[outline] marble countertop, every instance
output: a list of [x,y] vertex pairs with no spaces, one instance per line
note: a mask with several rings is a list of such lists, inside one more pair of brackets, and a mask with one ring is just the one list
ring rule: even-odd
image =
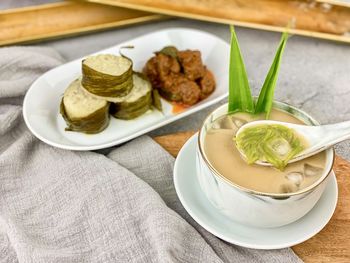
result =
[[[350,45],[322,40],[296,36],[292,36],[288,41],[281,65],[279,79],[276,87],[275,98],[303,109],[324,124],[350,120]],[[228,26],[219,24],[181,19],[170,20],[138,25],[75,37],[41,43],[36,45],[54,47],[68,61],[108,47],[138,36],[161,29],[177,27],[195,28],[214,34],[228,42],[230,34]],[[271,63],[281,35],[276,33],[243,28],[237,28],[237,33],[248,73],[249,80],[254,96],[258,94]],[[201,123],[207,114],[225,101],[223,101],[211,107],[151,132],[151,136],[160,135],[182,131],[199,129]],[[337,146],[337,152],[346,159],[350,161],[350,142],[345,142]],[[40,0],[26,0],[4,4],[0,4],[0,10],[24,2],[33,3],[40,2]]]

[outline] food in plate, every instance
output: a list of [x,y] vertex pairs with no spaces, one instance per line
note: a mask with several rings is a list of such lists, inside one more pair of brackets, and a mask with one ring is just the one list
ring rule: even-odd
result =
[[111,102],[110,111],[111,115],[117,118],[126,120],[133,119],[143,114],[151,109],[152,103],[152,88],[150,82],[146,79],[140,74],[135,73],[133,76],[133,84],[134,86],[132,90],[127,96],[122,99],[116,98],[117,99],[111,98],[107,99]]
[[162,110],[162,105],[160,96],[158,90],[154,89],[152,89],[152,105],[158,110],[162,112],[163,108]]
[[[271,166],[262,166],[255,164],[248,164],[241,156],[237,148],[236,144],[232,139],[239,128],[246,123],[256,120],[263,119],[264,115],[252,115],[248,113],[240,113],[228,114],[221,116],[213,121],[208,128],[204,141],[204,151],[211,165],[224,177],[233,183],[245,188],[265,193],[290,193],[299,191],[315,183],[323,175],[326,163],[326,153],[322,152],[316,155],[287,165],[283,171],[277,169]],[[270,120],[275,120],[299,124],[303,124],[301,121],[292,115],[282,110],[272,109],[270,116]]]
[[150,110],[152,106],[161,111],[162,107],[159,95],[152,87],[148,79],[141,73],[134,72],[132,69],[132,61],[126,57],[107,54],[102,54],[88,57],[82,61],[82,77],[69,85],[64,94],[60,108],[60,112],[67,124],[66,131],[77,131],[87,133],[98,133],[107,127],[109,122],[109,114],[118,119],[130,120],[138,117]]
[[[169,46],[164,48],[148,61],[144,69],[145,74],[134,72],[132,62],[128,57],[109,54],[102,54],[89,56],[82,61],[82,74],[81,79],[75,80],[67,89],[61,104],[61,113],[68,126],[66,130],[90,133],[97,133],[107,127],[109,118],[101,120],[108,112],[117,119],[130,120],[142,115],[153,108],[162,111],[161,96],[168,100],[178,102],[184,105],[192,105],[210,95],[215,90],[215,80],[211,72],[203,65],[200,52],[191,50],[179,51],[174,47]],[[72,92],[76,95],[71,96]]]
[[105,129],[108,125],[109,121],[109,103],[105,100],[97,98],[93,96],[88,93],[81,87],[81,83],[78,78],[71,83],[65,91],[60,105],[60,112],[66,122],[68,127],[65,129],[68,131],[77,131],[91,134],[100,132]]
[[133,64],[131,60],[125,57],[121,56],[117,56],[110,54],[99,54],[101,55],[90,56],[82,61],[82,86],[88,91],[93,94],[100,96],[117,97],[124,96],[131,92],[133,86],[133,82],[132,73],[133,75],[132,64]]
[[179,51],[176,47],[168,46],[155,53],[153,57],[148,60],[143,70],[144,74],[148,77],[152,84],[153,88],[158,90],[161,96],[170,101],[190,106],[209,96],[215,89],[215,79],[213,75],[202,62],[200,50],[189,50]]

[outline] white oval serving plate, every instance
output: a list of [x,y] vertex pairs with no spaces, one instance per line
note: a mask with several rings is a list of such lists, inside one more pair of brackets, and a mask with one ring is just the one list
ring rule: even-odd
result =
[[134,49],[124,49],[122,53],[133,59],[134,70],[141,71],[144,65],[154,52],[168,45],[173,45],[180,49],[196,49],[201,51],[203,62],[215,75],[217,87],[213,94],[204,100],[180,113],[176,114],[172,113],[172,105],[162,99],[163,113],[154,110],[130,121],[118,120],[112,117],[109,126],[100,133],[91,135],[75,132],[69,132],[65,131],[66,124],[59,112],[59,105],[63,94],[68,84],[81,75],[81,58],[55,68],[47,72],[37,79],[28,90],[23,103],[23,114],[26,125],[35,136],[46,143],[59,148],[74,150],[95,150],[109,147],[120,144],[155,129],[189,115],[218,102],[228,96],[228,89],[229,45],[221,39],[211,34],[197,30],[181,28],[173,28],[159,31],[136,38],[95,53],[96,54],[104,53],[119,54],[120,47],[133,45]]
[[244,247],[258,249],[277,249],[289,247],[305,241],[315,235],[324,228],[331,218],[336,207],[338,196],[338,191],[336,178],[333,172],[330,176],[325,190],[320,199],[312,209],[305,216],[290,224],[281,227],[271,228],[263,228],[249,227],[235,222],[220,213],[210,202],[201,190],[196,174],[196,154],[197,140],[198,133],[190,138],[182,148],[176,160],[174,168],[174,183],[176,191],[180,201],[186,210],[195,221],[212,234],[230,243]]

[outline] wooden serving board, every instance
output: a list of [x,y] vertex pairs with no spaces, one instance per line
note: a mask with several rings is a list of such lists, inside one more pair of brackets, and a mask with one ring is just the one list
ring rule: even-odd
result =
[[[312,238],[300,244],[293,247],[293,249],[298,256],[307,263],[312,262],[318,263],[322,262],[343,263],[350,263],[350,163],[338,156],[336,156],[335,164],[333,168],[337,178],[339,190],[339,198],[337,207],[335,213],[329,223],[322,231]],[[172,155],[176,157],[183,144],[196,132],[183,132],[169,135],[155,137],[154,140],[164,148]]]
[[134,9],[174,16],[207,21],[226,24],[234,24],[240,26],[273,31],[284,31],[286,26],[290,23],[291,25],[290,33],[350,43],[350,3],[332,0],[247,0],[179,0],[177,1],[169,0],[88,0],[87,1]]
[[165,16],[146,12],[117,7],[108,6],[84,2],[67,2],[61,2],[36,6],[12,9],[0,11],[0,46],[18,43],[24,43],[47,39],[80,34],[88,32],[147,22],[166,18]]

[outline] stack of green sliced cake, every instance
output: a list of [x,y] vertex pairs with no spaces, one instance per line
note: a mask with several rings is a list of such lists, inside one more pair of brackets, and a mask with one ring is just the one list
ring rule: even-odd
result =
[[88,133],[97,133],[102,131],[108,126],[109,120],[109,113],[116,118],[127,120],[136,118],[148,111],[152,107],[152,102],[161,110],[158,96],[152,96],[152,87],[150,82],[140,73],[133,72],[133,63],[129,58],[107,54],[103,54],[88,57],[82,61],[82,77],[72,82],[65,91],[61,104],[60,111],[68,126],[66,130],[83,132]]

